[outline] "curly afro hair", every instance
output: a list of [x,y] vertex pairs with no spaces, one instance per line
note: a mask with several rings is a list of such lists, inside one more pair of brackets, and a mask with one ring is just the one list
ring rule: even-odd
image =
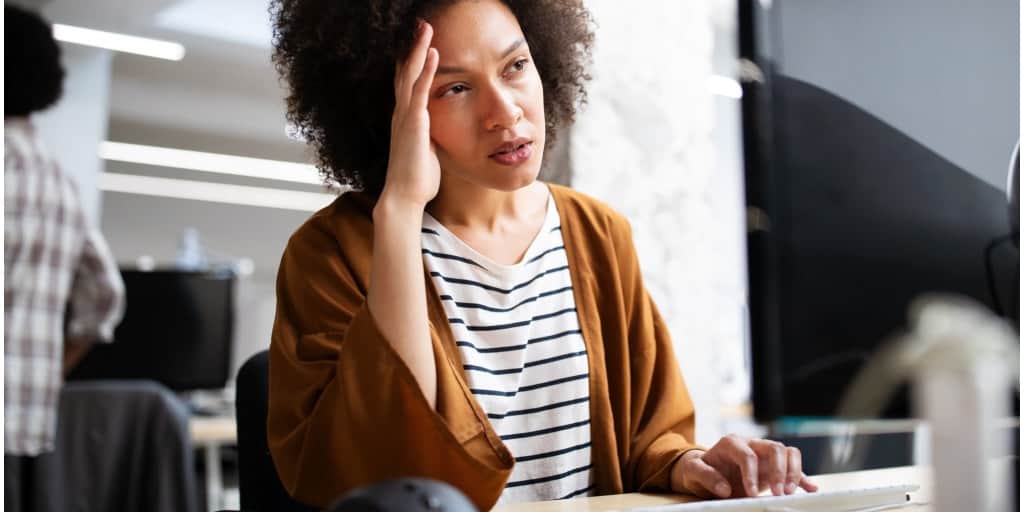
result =
[[35,13],[10,5],[4,5],[5,69],[5,117],[23,117],[46,108],[55,103],[61,97],[64,72],[60,60],[60,49],[52,34],[52,29],[49,23]]
[[[395,106],[394,85],[395,62],[404,59],[411,49],[417,19],[462,0],[273,0],[270,9],[274,31],[274,65],[291,90],[287,99],[287,118],[315,151],[319,170],[329,184],[355,187],[377,196],[383,188],[388,161],[391,117]],[[501,0],[515,15],[522,29],[543,82],[547,140],[553,142],[558,128],[573,121],[577,107],[586,101],[585,87],[593,42],[592,19],[580,0]]]

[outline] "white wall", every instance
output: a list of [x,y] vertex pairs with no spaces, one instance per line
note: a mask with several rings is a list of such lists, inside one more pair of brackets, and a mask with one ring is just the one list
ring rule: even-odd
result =
[[98,222],[101,209],[101,195],[98,188],[98,178],[102,171],[102,163],[97,153],[98,144],[106,138],[109,106],[109,98],[112,57],[110,51],[66,44],[61,44],[62,60],[66,73],[62,98],[54,107],[35,116],[35,123],[42,139],[62,168],[78,185],[79,193],[86,214],[93,223]]
[[697,408],[697,441],[711,444],[723,434],[719,414],[720,406],[745,398],[743,360],[745,349],[745,277],[742,210],[742,178],[737,160],[720,161],[715,137],[729,139],[729,128],[716,135],[716,101],[707,90],[706,79],[712,72],[714,37],[711,1],[649,0],[639,4],[614,0],[588,0],[598,26],[592,82],[588,90],[589,103],[572,130],[571,151],[574,187],[609,203],[631,221],[646,285],[669,326],[683,373]]

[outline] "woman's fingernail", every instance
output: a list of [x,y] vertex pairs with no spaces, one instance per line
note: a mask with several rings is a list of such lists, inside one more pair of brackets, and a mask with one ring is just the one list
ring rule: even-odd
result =
[[714,490],[716,494],[722,497],[727,497],[731,494],[729,486],[725,483],[720,483],[715,486]]
[[786,494],[793,494],[796,490],[797,486],[793,483],[791,482],[786,485]]

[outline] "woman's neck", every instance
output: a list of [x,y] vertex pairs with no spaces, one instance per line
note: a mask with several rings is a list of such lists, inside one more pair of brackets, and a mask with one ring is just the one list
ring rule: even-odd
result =
[[442,180],[438,195],[428,206],[427,211],[442,224],[450,228],[458,228],[475,231],[492,232],[499,230],[503,224],[510,222],[528,222],[545,211],[547,198],[546,185],[540,182],[535,182],[525,187],[512,191],[501,191],[478,186],[458,180]]

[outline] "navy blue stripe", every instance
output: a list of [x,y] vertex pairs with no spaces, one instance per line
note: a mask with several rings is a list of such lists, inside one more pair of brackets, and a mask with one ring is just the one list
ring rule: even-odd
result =
[[562,355],[530,362],[528,362],[523,366],[526,368],[537,366],[561,360],[579,356],[586,355],[587,351],[582,351],[564,354]]
[[576,399],[551,404],[534,408],[511,411],[501,414],[488,413],[488,418],[493,419],[502,419],[509,416],[513,416],[522,415],[545,411],[558,408],[581,403],[589,401],[589,394],[588,396]]
[[463,365],[463,370],[472,370],[484,372],[494,375],[501,375],[521,373],[526,368],[537,366],[570,358],[585,355],[587,351],[582,351],[569,353],[549,358],[525,363],[524,368],[514,368],[499,370],[492,370],[481,366],[473,365]]
[[473,348],[478,353],[510,352],[513,350],[521,350],[527,347],[525,343],[518,345],[510,345],[502,347],[486,348],[478,348],[473,344],[467,341],[455,341],[456,346]]
[[455,284],[461,284],[479,287],[485,289],[505,294],[507,294],[527,286],[543,276],[567,270],[569,268],[567,265],[548,270],[540,273],[529,280],[506,290],[501,288],[480,283],[475,281],[448,277],[441,274],[435,271],[430,272],[431,277],[438,277],[447,282]]
[[455,345],[462,347],[467,347],[472,349],[479,353],[492,353],[505,352],[519,350],[526,348],[527,344],[523,344],[481,349],[469,342],[463,341],[457,341]]
[[591,420],[587,419],[582,421],[554,427],[532,431],[525,432],[500,436],[503,441],[543,435],[579,427],[589,424]]
[[529,339],[527,342],[528,345],[552,340],[560,338],[568,335],[575,334],[582,334],[581,330],[577,329],[574,329],[546,336],[535,338]]
[[453,324],[464,324],[469,331],[493,331],[513,328],[527,326],[534,322],[555,317],[571,312],[575,312],[576,308],[568,308],[553,312],[535,316],[528,320],[506,324],[502,324],[486,326],[469,326],[464,320],[456,318],[450,318],[449,322]]
[[545,251],[531,259],[525,263],[532,263],[538,260],[549,253],[565,249],[564,245],[562,246],[556,247]]
[[471,393],[475,395],[500,396],[508,397],[512,397],[516,395],[517,391],[506,392],[504,391],[491,390],[474,388],[470,388]]
[[421,228],[421,233],[426,234],[438,235],[439,236],[438,232],[428,228]]
[[550,452],[543,453],[515,458],[516,462],[523,462],[547,458],[567,453],[589,447],[591,446],[591,442],[581,444]]
[[504,391],[474,388],[469,389],[475,395],[501,396],[510,397],[516,396],[520,392],[525,392],[552,386],[564,383],[587,378],[588,374],[586,373],[567,377],[521,387],[514,391]]
[[516,487],[558,480],[577,473],[590,470],[593,466],[589,464],[586,466],[576,468],[563,473],[546,477],[510,482],[506,484],[506,488]]
[[561,230],[561,226],[557,226],[553,228],[548,232],[552,232]]
[[440,296],[441,300],[455,301],[456,306],[465,309],[481,309],[494,312],[509,312],[525,304],[536,301],[540,298],[546,297],[573,290],[572,286],[568,286],[562,288],[542,293],[534,297],[528,298],[509,308],[500,308],[489,306],[468,302],[458,302],[450,295],[445,294]]
[[472,365],[463,365],[463,370],[472,370],[484,372],[494,375],[501,375],[521,373],[524,370],[521,368],[515,368],[500,370],[491,370],[480,366]]
[[537,343],[548,341],[574,334],[581,334],[581,330],[577,329],[560,332],[555,334],[528,340],[526,344],[513,345],[500,347],[488,348],[479,348],[467,341],[457,341],[456,346],[465,347],[471,348],[479,353],[492,353],[512,351],[526,348],[527,345]]
[[427,249],[422,249],[422,253],[438,258],[442,259],[446,259],[458,261],[469,264],[474,265],[482,269],[486,269],[486,268],[474,261],[470,259],[458,256],[442,253],[431,251]]
[[589,373],[582,373],[584,374],[575,375],[561,378],[541,383],[534,384],[527,386],[520,387],[518,391],[528,391],[556,385],[577,380],[585,379],[589,377]]
[[590,485],[582,489],[572,492],[558,499],[569,499],[586,493],[590,491],[594,488],[594,485]]

